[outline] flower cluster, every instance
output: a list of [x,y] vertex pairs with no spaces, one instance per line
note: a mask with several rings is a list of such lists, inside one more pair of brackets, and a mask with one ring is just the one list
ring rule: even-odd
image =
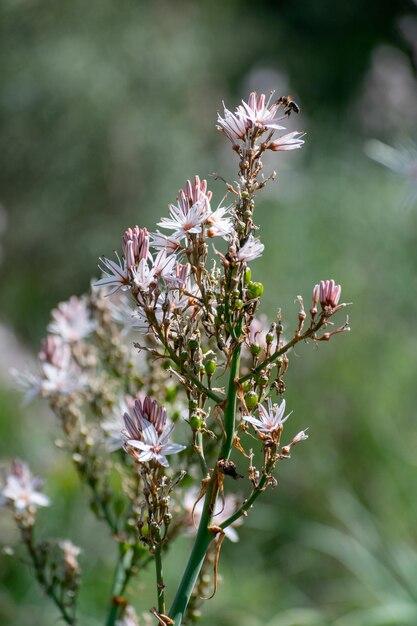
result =
[[[38,395],[47,399],[62,428],[63,438],[57,445],[67,451],[90,495],[90,507],[100,521],[106,523],[117,546],[118,559],[107,626],[138,624],[136,615],[125,595],[127,582],[152,560],[156,570],[157,606],[151,611],[161,625],[181,625],[188,609],[191,617],[196,617],[201,596],[206,596],[210,581],[216,591],[218,563],[223,537],[238,540],[236,530],[257,499],[267,488],[276,484],[274,472],[278,463],[290,458],[291,448],[308,438],[304,429],[291,437],[287,446],[280,443],[286,424],[286,375],[291,363],[291,350],[301,341],[321,342],[349,329],[347,323],[329,332],[333,316],[347,304],[341,302],[341,287],[332,280],[322,280],[314,287],[309,319],[301,295],[296,298],[299,308],[296,321],[285,330],[280,308],[271,324],[258,312],[264,284],[252,278],[252,263],[265,253],[254,216],[256,194],[275,177],[263,178],[261,157],[267,149],[273,152],[302,148],[304,135],[297,130],[276,136],[285,129],[280,123],[300,108],[289,96],[277,99],[253,92],[233,113],[224,106],[224,115],[218,115],[217,127],[231,142],[239,160],[237,181],[222,188],[223,200],[212,209],[213,193],[198,175],[187,181],[153,233],[137,225],[126,229],[121,238],[121,249],[114,259],[100,258],[101,275],[88,295],[57,305],[39,355],[39,374],[16,374],[28,397]],[[66,623],[75,624],[75,594],[79,583],[78,548],[68,541],[55,543],[46,560],[40,559],[31,533],[23,536],[34,564],[38,581],[55,601]],[[12,506],[18,523],[28,511],[32,515],[24,530],[33,529],[35,508],[50,503],[24,463],[15,461],[1,491],[4,502]],[[176,536],[192,531],[195,543],[171,608],[166,608],[162,561]],[[263,453],[263,464],[255,467],[254,437]],[[60,573],[55,588],[48,577],[53,568]],[[215,237],[223,240],[218,251],[211,243]]]

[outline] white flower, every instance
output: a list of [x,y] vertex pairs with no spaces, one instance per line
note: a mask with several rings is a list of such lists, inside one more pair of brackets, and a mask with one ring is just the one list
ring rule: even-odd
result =
[[96,282],[95,282],[94,286],[99,287],[113,287],[106,295],[110,295],[114,293],[119,289],[125,290],[129,289],[130,279],[129,270],[128,272],[126,261],[120,259],[116,252],[117,262],[111,260],[104,257],[99,258],[102,264],[100,268],[105,276]]
[[151,241],[151,245],[154,249],[159,250],[163,250],[167,253],[176,253],[181,250],[181,246],[179,242],[175,237],[162,234],[158,231],[154,232],[156,233],[151,233],[152,240]]
[[217,129],[222,132],[234,143],[245,138],[249,125],[243,107],[239,106],[233,114],[228,108],[227,110],[223,102],[224,112],[224,117],[221,117],[219,113],[217,115],[217,120],[218,124]]
[[264,94],[257,95],[256,92],[251,92],[248,103],[242,101],[244,113],[243,114],[252,125],[262,128],[270,128],[276,130],[282,130],[285,128],[277,123],[284,116],[276,117],[276,114],[279,107],[278,102],[270,104],[274,92],[271,92],[268,102]]
[[254,238],[253,235],[250,235],[247,241],[237,253],[237,257],[238,261],[243,262],[249,262],[261,256],[264,250],[264,246],[258,238]]
[[286,151],[301,148],[305,142],[302,138],[304,134],[297,131],[294,131],[281,136],[275,140],[268,144],[267,148],[273,151]]
[[242,416],[244,420],[249,422],[260,432],[270,434],[278,430],[288,418],[290,414],[283,418],[286,404],[285,400],[282,400],[281,405],[275,404],[273,405],[270,399],[268,401],[268,411],[260,404],[258,405],[259,419],[251,415]]
[[77,559],[82,549],[75,545],[68,539],[59,542],[59,546],[64,554],[64,562],[66,567],[72,572],[79,572],[79,565]]
[[29,507],[48,506],[50,502],[49,498],[40,492],[42,482],[39,478],[33,477],[27,464],[15,458],[12,464],[12,468],[11,472],[6,479],[6,484],[2,491],[2,496],[11,502],[17,512],[22,512]]
[[200,199],[187,210],[187,207],[182,204],[174,205],[170,204],[170,212],[171,218],[163,218],[157,225],[175,232],[175,237],[180,240],[188,234],[192,233],[196,234],[201,232],[202,228],[201,224],[206,220],[210,211],[209,203],[207,199],[201,201]]
[[142,434],[142,440],[129,439],[125,442],[130,446],[141,451],[137,455],[137,460],[143,463],[151,461],[155,461],[165,467],[170,466],[165,456],[178,453],[187,447],[180,444],[169,444],[168,440],[174,428],[174,424],[165,427],[159,437],[154,425],[143,419],[141,420]]
[[146,259],[141,259],[137,268],[131,268],[132,280],[135,285],[142,291],[148,291],[151,285],[155,284],[155,278],[154,274],[153,269],[149,267]]
[[208,237],[212,238],[218,236],[225,238],[232,233],[233,229],[233,225],[232,221],[230,217],[225,217],[229,211],[230,207],[219,207],[215,211],[211,213],[206,222],[207,229],[207,233]]
[[60,336],[65,342],[76,342],[90,335],[96,327],[96,323],[90,317],[85,298],[80,299],[73,295],[67,302],[60,303],[57,308],[52,311],[52,316],[53,320],[47,327],[48,332]]
[[175,255],[171,254],[168,256],[166,250],[160,250],[153,262],[153,272],[156,277],[162,277],[160,278],[170,279],[174,273],[174,269],[177,263],[177,259]]

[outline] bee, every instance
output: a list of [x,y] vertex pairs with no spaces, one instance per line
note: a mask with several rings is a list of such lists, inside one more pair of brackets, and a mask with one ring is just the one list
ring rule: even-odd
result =
[[277,102],[277,104],[281,104],[284,105],[284,113],[288,116],[293,112],[298,114],[300,112],[300,108],[296,102],[290,97],[292,96],[286,96],[284,97],[280,97]]

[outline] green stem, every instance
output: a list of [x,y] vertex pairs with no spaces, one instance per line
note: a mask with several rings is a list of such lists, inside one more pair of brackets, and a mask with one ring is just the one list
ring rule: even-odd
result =
[[[196,539],[182,579],[179,586],[173,603],[169,613],[174,622],[174,626],[181,626],[191,594],[196,583],[209,545],[214,537],[209,528],[218,491],[218,479],[216,467],[208,484],[202,513]],[[224,423],[226,434],[219,456],[218,460],[229,458],[233,443],[235,427],[235,420],[237,389],[236,381],[239,371],[241,345],[239,344],[234,348],[231,363],[227,399],[224,416]]]
[[121,545],[119,551],[119,555],[114,577],[111,594],[112,596],[112,601],[106,621],[106,626],[114,626],[115,622],[118,617],[121,606],[119,602],[120,596],[122,596],[132,572],[132,567],[134,555],[134,549],[130,548],[125,552]]
[[158,612],[161,614],[165,614],[166,611],[165,606],[165,586],[163,578],[162,559],[162,547],[159,543],[156,548],[155,555],[156,578],[157,584],[157,600]]
[[232,357],[230,369],[230,375],[228,388],[227,401],[224,414],[224,425],[226,436],[219,454],[219,459],[228,459],[230,455],[233,443],[235,432],[235,419],[236,411],[237,389],[236,382],[239,372],[241,344],[238,344],[235,348]]
[[311,327],[303,334],[296,334],[293,338],[279,350],[266,359],[259,365],[250,372],[244,376],[239,379],[238,383],[241,384],[245,382],[250,379],[278,359],[281,355],[285,354],[288,350],[296,345],[299,341],[307,339],[317,332],[324,323],[324,318],[320,318],[319,322]]
[[203,434],[199,429],[195,434],[195,438],[194,449],[198,456],[203,477],[206,477],[208,473],[208,469],[204,454],[203,441]]
[[263,475],[259,483],[253,490],[249,497],[237,511],[223,522],[219,525],[223,529],[227,528],[248,511],[259,496],[262,492],[267,482],[267,476]]

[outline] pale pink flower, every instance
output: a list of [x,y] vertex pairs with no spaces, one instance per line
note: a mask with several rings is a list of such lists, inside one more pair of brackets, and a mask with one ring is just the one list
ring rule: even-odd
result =
[[233,114],[223,103],[224,111],[224,117],[221,117],[220,113],[217,114],[217,123],[218,121],[217,129],[222,132],[234,143],[245,139],[248,129],[250,125],[246,117],[243,107],[239,106]]
[[258,405],[259,419],[251,415],[244,415],[242,419],[251,423],[255,428],[257,430],[262,433],[269,434],[275,432],[282,427],[283,423],[287,420],[290,414],[283,418],[286,404],[285,399],[281,401],[281,405],[273,404],[269,398],[268,403],[268,411],[260,404]]
[[146,420],[140,420],[142,430],[141,435],[141,439],[127,439],[126,445],[141,452],[134,454],[135,458],[142,463],[153,461],[165,467],[169,466],[166,456],[178,453],[187,447],[180,444],[172,444],[168,443],[169,438],[174,428],[174,424],[165,427],[161,434],[159,435],[154,425]]
[[186,211],[186,207],[182,206],[179,204],[176,206],[171,204],[169,208],[171,217],[167,218],[163,217],[161,221],[156,225],[174,231],[174,236],[180,240],[188,234],[196,234],[202,232],[202,225],[206,220],[210,211],[208,202],[199,200]]
[[274,151],[286,151],[301,148],[305,142],[302,138],[304,134],[297,131],[294,131],[281,136],[267,145],[267,149]]
[[149,234],[146,228],[139,228],[137,225],[133,228],[128,228],[122,237],[121,241],[124,255],[128,269],[137,265],[139,261],[148,257],[149,251]]
[[227,213],[230,211],[230,207],[219,207],[215,211],[211,213],[206,222],[207,232],[208,237],[211,238],[218,236],[226,238],[233,232],[233,223],[230,217],[226,217]]
[[251,125],[267,129],[282,130],[285,128],[277,123],[284,118],[284,116],[277,117],[276,115],[279,108],[278,102],[270,103],[274,94],[272,91],[267,101],[265,94],[257,94],[256,92],[252,92],[249,97],[248,103],[242,101],[245,116]]
[[258,238],[256,238],[251,234],[248,238],[246,242],[240,249],[237,253],[237,260],[240,262],[249,262],[261,256],[264,250],[264,244],[262,244]]
[[160,251],[164,251],[168,254],[176,253],[181,251],[181,246],[179,242],[175,237],[162,234],[158,231],[154,232],[156,233],[151,233],[152,240],[150,245],[155,249]]
[[67,539],[59,542],[59,546],[63,552],[64,558],[64,563],[66,568],[69,572],[73,574],[79,572],[80,569],[77,558],[81,552],[81,548],[73,544],[70,540]]
[[132,278],[132,282],[140,291],[147,292],[151,286],[155,284],[156,280],[155,275],[153,269],[149,267],[148,263],[146,259],[141,259],[137,268],[132,267],[130,271]]
[[96,327],[95,321],[91,319],[85,297],[80,299],[73,295],[67,302],[60,303],[57,308],[52,310],[52,314],[53,321],[48,325],[47,329],[50,333],[60,336],[66,342],[77,342],[91,334]]
[[126,260],[120,258],[116,252],[117,262],[111,260],[104,257],[100,257],[101,264],[100,268],[104,275],[103,277],[94,283],[94,286],[99,287],[107,287],[112,289],[106,295],[110,295],[114,293],[119,289],[126,290],[130,288],[130,284],[131,278],[127,267]]
[[179,197],[183,195],[188,201],[190,207],[197,202],[206,200],[210,201],[212,197],[212,192],[207,190],[207,180],[201,180],[197,174],[194,178],[193,184],[190,180],[187,180],[185,185],[183,189],[179,191]]
[[341,285],[336,285],[335,281],[332,279],[327,281],[321,280],[319,286],[319,300],[321,305],[323,309],[327,307],[334,309],[337,307],[340,298],[341,292]]
[[19,459],[15,459],[12,463],[11,471],[6,478],[6,483],[2,490],[1,495],[7,500],[11,502],[16,512],[20,513],[29,508],[29,507],[48,506],[50,502],[49,498],[40,492],[43,482],[40,478],[33,477],[29,469],[28,465]]
[[150,423],[154,426],[158,435],[162,434],[166,426],[167,422],[166,410],[164,406],[159,405],[156,400],[153,400],[148,396],[143,397],[140,393],[134,402],[133,411],[130,409],[124,412],[123,418],[127,436],[131,439],[141,439],[143,429]]

